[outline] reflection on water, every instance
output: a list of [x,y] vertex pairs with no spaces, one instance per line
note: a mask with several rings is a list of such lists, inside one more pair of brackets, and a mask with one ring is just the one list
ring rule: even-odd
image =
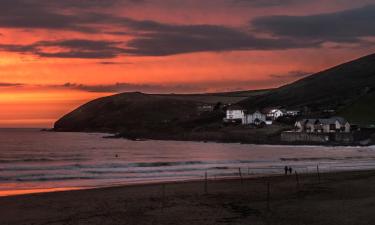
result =
[[106,186],[122,184],[145,183],[167,181],[202,179],[206,170],[210,178],[215,178],[227,176],[237,176],[240,167],[243,174],[247,175],[268,174],[281,174],[285,165],[291,166],[299,172],[314,172],[318,164],[321,171],[364,169],[375,168],[375,147],[324,147],[302,146],[267,146],[232,144],[165,141],[147,141],[137,142],[120,139],[103,139],[104,134],[66,133],[41,132],[33,129],[0,129],[0,195],[10,195],[28,193]]

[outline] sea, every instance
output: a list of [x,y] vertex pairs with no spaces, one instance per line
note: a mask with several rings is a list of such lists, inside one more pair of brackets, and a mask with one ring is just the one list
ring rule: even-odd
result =
[[250,176],[276,175],[284,173],[284,167],[289,166],[299,173],[315,173],[318,169],[322,172],[375,169],[375,146],[363,147],[343,147],[254,145],[234,143],[229,144],[204,142],[158,141],[153,140],[133,141],[124,139],[102,138],[109,135],[101,133],[67,133],[43,132],[38,129],[0,129],[0,196],[67,190],[95,188],[122,185],[143,184],[159,182],[199,180],[204,179],[207,173],[208,179],[217,179],[227,177]]

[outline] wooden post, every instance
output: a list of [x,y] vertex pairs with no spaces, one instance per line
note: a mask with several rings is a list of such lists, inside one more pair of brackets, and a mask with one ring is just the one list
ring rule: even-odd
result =
[[297,171],[295,171],[296,179],[297,185],[297,189],[299,192],[300,186],[299,177]]
[[239,170],[239,173],[241,184],[243,184],[243,180],[241,168],[237,169]]
[[270,182],[267,182],[267,211],[270,211]]
[[318,181],[320,184],[321,178],[320,180],[320,175],[319,164],[317,164],[317,171]]
[[165,201],[166,193],[166,189],[165,191],[166,187],[165,186],[167,185],[163,184],[162,185],[162,211],[163,211],[165,206],[166,200]]
[[204,188],[205,194],[208,194],[208,175],[206,170],[205,175],[205,179]]

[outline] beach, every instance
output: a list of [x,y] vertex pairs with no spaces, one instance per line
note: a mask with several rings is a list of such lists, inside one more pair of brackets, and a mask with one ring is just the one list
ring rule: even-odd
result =
[[236,179],[181,182],[126,186],[36,194],[0,197],[0,225],[43,225],[84,224],[98,225],[137,224],[343,224],[372,224],[375,219],[375,171],[370,171],[342,172],[315,174],[299,174],[297,179],[296,175],[264,177],[243,177],[243,179]]

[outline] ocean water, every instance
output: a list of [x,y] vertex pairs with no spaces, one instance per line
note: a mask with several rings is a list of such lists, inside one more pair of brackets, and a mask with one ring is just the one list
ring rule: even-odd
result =
[[297,172],[315,172],[318,164],[321,172],[332,171],[375,169],[375,146],[365,147],[332,147],[310,146],[282,146],[231,144],[169,141],[131,141],[123,139],[111,139],[101,138],[107,134],[93,133],[64,133],[44,132],[34,129],[0,129],[0,196],[49,191],[88,188],[139,183],[151,183],[155,182],[203,179],[206,171],[210,179],[222,177],[238,176],[240,167],[242,175],[282,174],[285,165],[292,166]]

